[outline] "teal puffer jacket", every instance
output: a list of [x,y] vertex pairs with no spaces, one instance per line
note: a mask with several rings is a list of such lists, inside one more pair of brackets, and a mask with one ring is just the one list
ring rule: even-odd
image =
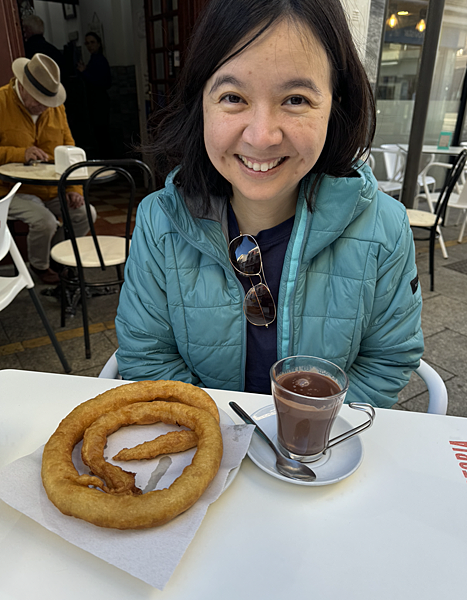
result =
[[[307,209],[304,189],[311,183],[307,177],[301,184],[294,225],[283,265],[277,311],[278,327],[277,358],[300,354],[318,356],[336,363],[348,373],[350,383],[346,401],[368,402],[376,406],[389,407],[397,401],[397,394],[407,383],[423,352],[423,338],[421,330],[421,293],[416,271],[413,240],[405,209],[399,202],[379,192],[372,171],[365,165],[360,165],[354,178],[323,178],[313,212]],[[244,291],[229,262],[226,235],[226,210],[223,202],[214,219],[192,217],[196,209],[185,204],[170,175],[165,188],[147,197],[139,207],[116,320],[119,347],[117,358],[120,372],[125,380],[173,379],[213,388],[243,391],[246,353],[246,322],[242,307]]]

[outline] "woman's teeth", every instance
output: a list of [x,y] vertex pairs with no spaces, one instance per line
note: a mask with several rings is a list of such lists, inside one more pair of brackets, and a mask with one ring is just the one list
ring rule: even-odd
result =
[[284,160],[284,157],[275,160],[270,162],[265,162],[261,163],[257,162],[253,162],[242,156],[238,155],[243,164],[249,168],[255,171],[267,172],[269,170],[275,167]]

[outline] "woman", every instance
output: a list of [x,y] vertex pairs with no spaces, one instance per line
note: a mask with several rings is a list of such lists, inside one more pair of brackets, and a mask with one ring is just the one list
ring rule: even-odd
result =
[[370,87],[356,52],[339,0],[212,0],[195,31],[176,99],[156,133],[155,157],[169,168],[180,165],[168,175],[165,188],[145,199],[140,206],[116,321],[120,349],[116,357],[124,379],[174,379],[214,388],[270,393],[269,368],[277,358],[299,354],[321,356],[345,369],[351,382],[346,401],[361,401],[390,408],[424,352],[420,325],[421,297],[415,266],[413,240],[403,205],[379,192],[371,170],[357,158],[366,152],[374,132],[375,112]]
[[97,150],[94,158],[108,158],[110,145],[109,135],[110,113],[110,103],[107,91],[111,85],[111,73],[109,64],[103,53],[102,41],[99,35],[93,32],[88,32],[85,37],[85,45],[91,56],[89,61],[86,66],[81,60],[78,64],[77,68],[86,85],[86,92],[88,104],[91,127],[96,141]]

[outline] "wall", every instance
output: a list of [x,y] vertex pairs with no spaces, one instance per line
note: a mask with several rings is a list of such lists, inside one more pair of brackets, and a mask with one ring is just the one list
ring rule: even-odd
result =
[[[62,5],[59,3],[47,2],[40,0],[35,0],[34,5],[34,12],[44,21],[45,31],[44,35],[47,40],[61,50],[68,42],[70,33],[77,30],[79,25],[79,19],[67,20],[64,19]],[[77,7],[78,16],[79,18],[79,7]]]
[[[93,18],[98,18],[103,29],[105,46],[105,54],[111,66],[117,65],[122,66],[134,64],[136,60],[133,41],[134,29],[135,2],[126,0],[80,0],[80,4],[76,7],[77,13],[77,19],[64,20],[62,7],[60,3],[35,0],[34,5],[35,13],[43,19],[45,24],[45,38],[60,49],[68,42],[72,34],[78,32],[78,45],[83,45],[85,32],[93,28]],[[367,38],[371,0],[341,0],[348,17],[350,27],[358,50],[364,61],[367,50]],[[83,57],[87,62],[88,54],[83,48]],[[138,6],[143,2],[137,1]],[[139,59],[139,53],[137,48],[136,50]]]
[[385,5],[387,0],[340,0],[347,14],[349,25],[352,32],[353,38],[373,90],[376,90],[376,86],[378,75],[382,33],[384,25]]
[[371,0],[370,3],[368,17],[368,27],[366,47],[366,54],[364,63],[367,74],[374,91],[376,91],[379,70],[379,66],[382,43],[382,38],[385,22],[386,4],[386,0]]
[[[83,61],[87,63],[90,56],[84,45],[85,34],[89,31],[94,31],[99,34],[103,41],[105,55],[109,62],[112,73],[112,85],[108,92],[110,103],[110,127],[109,154],[106,158],[126,156],[140,140],[145,138],[146,125],[147,85],[146,39],[144,21],[144,0],[81,0],[76,8],[77,18],[66,20],[60,3],[35,0],[34,5],[35,13],[43,19],[45,26],[45,38],[61,50],[72,39],[76,40],[76,45],[81,47]],[[73,123],[73,112],[68,102],[67,110],[74,128],[74,135],[92,158],[96,158],[89,136],[80,137],[81,131],[80,122]],[[76,108],[76,114],[82,117],[83,109]]]
[[369,17],[371,0],[341,0],[341,2],[347,15],[348,20],[355,44],[359,52],[361,59],[364,60],[366,53],[367,40]]
[[[83,35],[89,30],[93,30],[96,16],[100,22],[103,29],[106,56],[109,61],[110,65],[126,66],[135,64],[135,58],[133,50],[132,9],[132,3],[127,0],[80,0],[80,10]],[[86,61],[87,54],[83,51],[83,55]]]
[[62,4],[41,0],[35,0],[34,5],[35,13],[43,19],[45,26],[45,38],[60,49],[77,35],[77,45],[83,46],[83,59],[87,62],[89,55],[84,46],[84,37],[87,31],[92,30],[103,31],[105,54],[111,66],[126,66],[135,64],[132,40],[133,33],[132,26],[132,3],[127,0],[80,0],[80,4],[76,7],[77,13],[77,19],[64,20]]

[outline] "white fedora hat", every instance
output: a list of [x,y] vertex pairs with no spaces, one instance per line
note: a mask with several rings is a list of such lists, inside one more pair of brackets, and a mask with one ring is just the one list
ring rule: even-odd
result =
[[22,58],[16,59],[12,64],[12,70],[15,76],[26,90],[35,100],[48,107],[56,107],[62,105],[66,98],[66,92],[63,86],[60,82],[60,70],[57,64],[51,58],[46,55],[38,53],[34,55],[32,59]]

